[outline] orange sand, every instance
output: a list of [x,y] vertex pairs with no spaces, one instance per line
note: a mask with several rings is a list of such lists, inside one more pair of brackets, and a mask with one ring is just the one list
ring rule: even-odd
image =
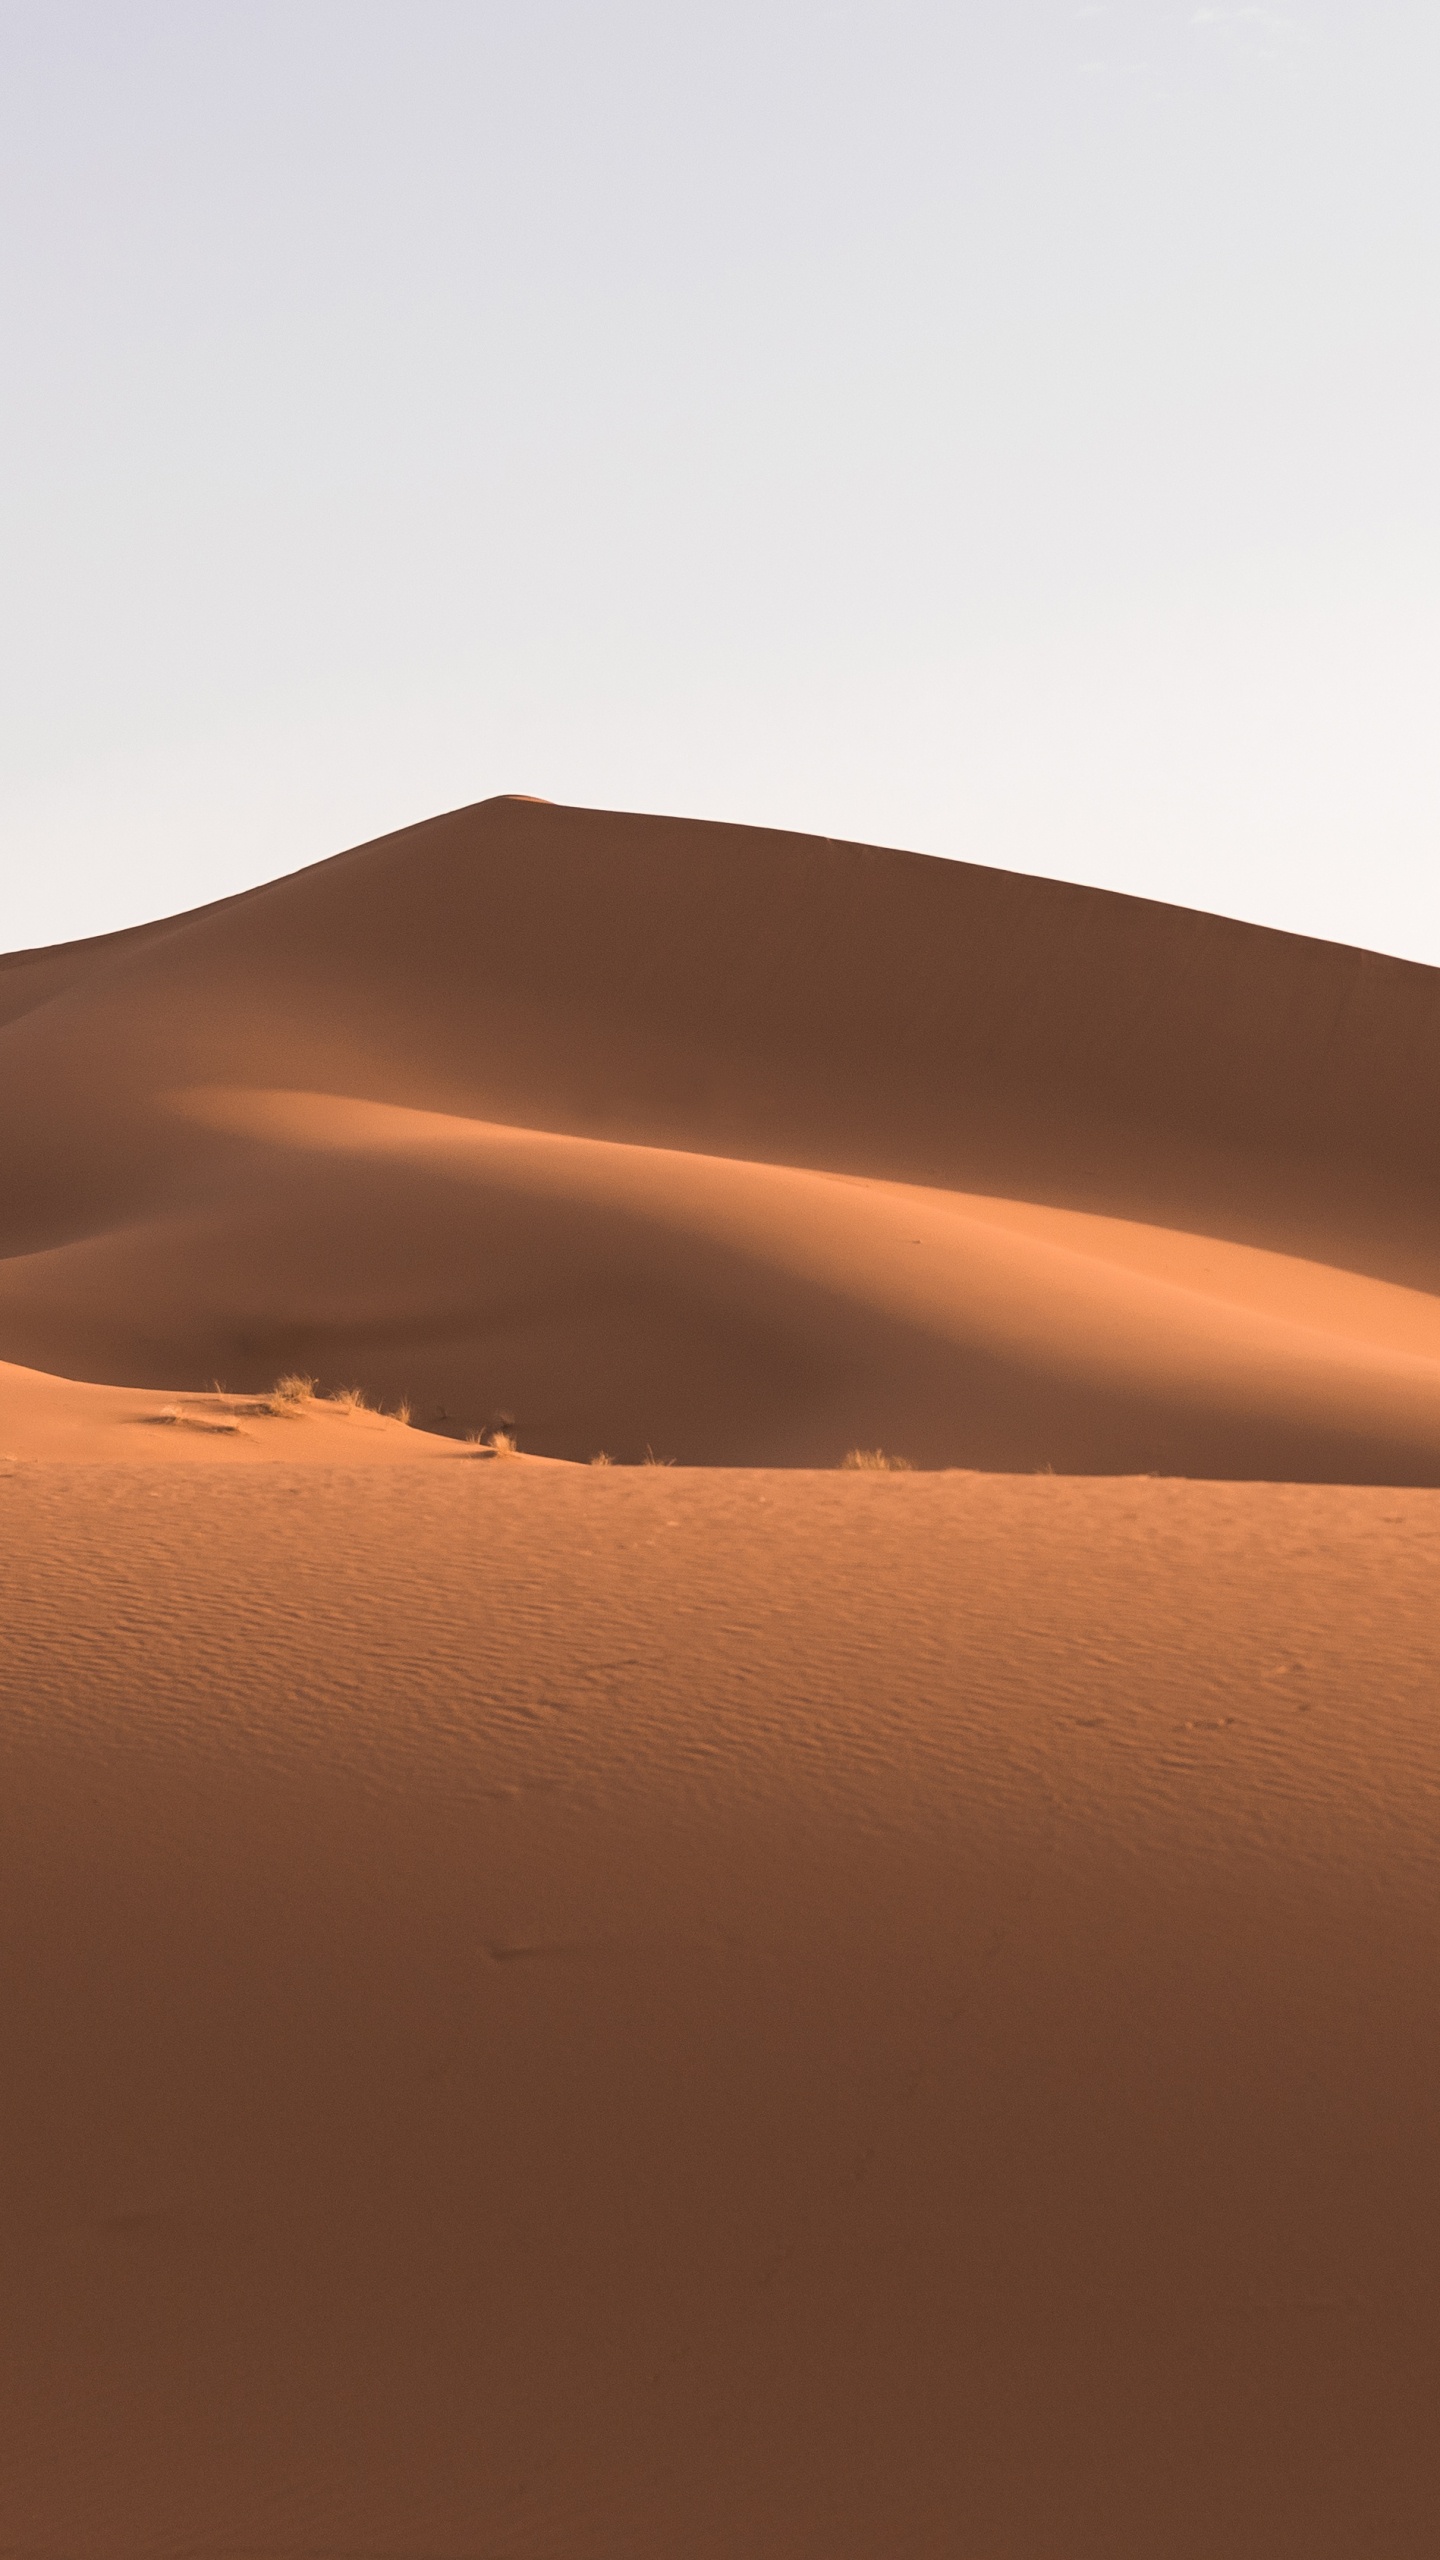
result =
[[[1440,1345],[1431,1153],[1440,1065],[1435,973],[1125,901],[857,848],[502,802],[435,823],[195,917],[0,965],[0,2560],[892,2560],[1427,2560],[1440,2540],[1440,1678]],[[323,1399],[275,1412],[262,1390],[294,1368],[415,1404],[429,1430]],[[600,1470],[493,1457],[462,1436],[514,1416],[526,1451],[707,1461]],[[966,1472],[842,1472],[845,1448],[876,1443]]]
[[560,1458],[657,1453],[690,1463],[835,1464],[849,1445],[882,1443],[930,1466],[1440,1483],[1440,1248],[1433,1211],[1433,1132],[1440,1115],[1440,972],[1087,890],[823,841],[503,800],[435,821],[191,917],[0,965],[0,1357],[68,1377],[157,1388],[258,1390],[295,1367],[457,1431],[513,1417],[525,1448]]
[[4,1633],[4,2534],[6,2553],[472,2555],[964,2554],[1189,2560],[1429,2555],[1439,2518],[1440,1722],[1436,1717],[1440,1494],[1124,1481],[540,1469],[458,1461],[447,1470],[14,1466],[0,1474]]

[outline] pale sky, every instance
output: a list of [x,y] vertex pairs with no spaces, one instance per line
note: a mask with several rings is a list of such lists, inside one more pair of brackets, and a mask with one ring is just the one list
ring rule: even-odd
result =
[[1119,888],[1440,962],[1440,11],[1411,0],[1298,0],[1278,8],[1148,0],[732,0],[610,5],[610,0],[0,0],[0,948],[94,932],[196,904],[496,790],[814,830]]

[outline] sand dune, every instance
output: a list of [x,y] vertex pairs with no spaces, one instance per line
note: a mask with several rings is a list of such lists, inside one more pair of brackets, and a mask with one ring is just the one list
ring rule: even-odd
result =
[[565,1457],[657,1451],[686,1462],[832,1464],[855,1442],[885,1442],[925,1465],[1408,1482],[1440,1481],[1440,1259],[1429,1157],[1440,1051],[1436,972],[1114,897],[853,846],[502,800],[431,823],[192,917],[9,963],[1,974],[0,1354],[27,1366],[114,1384],[261,1389],[285,1366],[346,1379],[444,1429],[512,1419],[528,1449]]
[[[1428,2560],[1440,2540],[1440,1849],[1440,1235],[1435,1216],[1440,974],[1163,908],[863,847],[504,801],[442,819],[194,915],[0,965],[0,2560],[1217,2560]],[[840,1468],[858,1446],[905,1453],[915,1473]],[[579,1468],[597,1450],[695,1463]],[[518,1460],[472,1438],[514,1423]]]

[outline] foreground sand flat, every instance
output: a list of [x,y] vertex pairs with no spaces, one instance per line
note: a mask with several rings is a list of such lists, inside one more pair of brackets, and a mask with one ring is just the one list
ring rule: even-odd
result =
[[440,1464],[0,1463],[0,1892],[6,2144],[0,2231],[0,2552],[442,2557],[971,2554],[978,2560],[1347,2560],[1432,2554],[1440,2515],[1440,1861],[1440,1494],[1322,1486],[507,1466],[451,1454]]

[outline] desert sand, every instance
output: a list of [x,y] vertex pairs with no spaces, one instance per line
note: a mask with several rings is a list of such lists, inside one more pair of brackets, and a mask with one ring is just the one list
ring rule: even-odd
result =
[[[0,2046],[0,2552],[9,2560],[432,2560],[910,2554],[972,2560],[1409,2560],[1440,2538],[1440,1639],[1440,1234],[1434,1217],[1440,973],[1134,901],[851,845],[504,801],[435,821],[193,916],[0,964]],[[881,1446],[913,1470],[842,1467]]]
[[513,1417],[525,1449],[561,1458],[666,1456],[684,1464],[834,1465],[851,1444],[890,1446],[926,1466],[1410,1483],[1440,1482],[1440,1263],[1432,1157],[1440,1100],[1440,972],[1089,890],[822,840],[499,801],[385,839],[202,913],[0,966],[0,1357],[41,1371],[104,1384],[264,1391],[281,1369],[307,1371],[452,1429]]

